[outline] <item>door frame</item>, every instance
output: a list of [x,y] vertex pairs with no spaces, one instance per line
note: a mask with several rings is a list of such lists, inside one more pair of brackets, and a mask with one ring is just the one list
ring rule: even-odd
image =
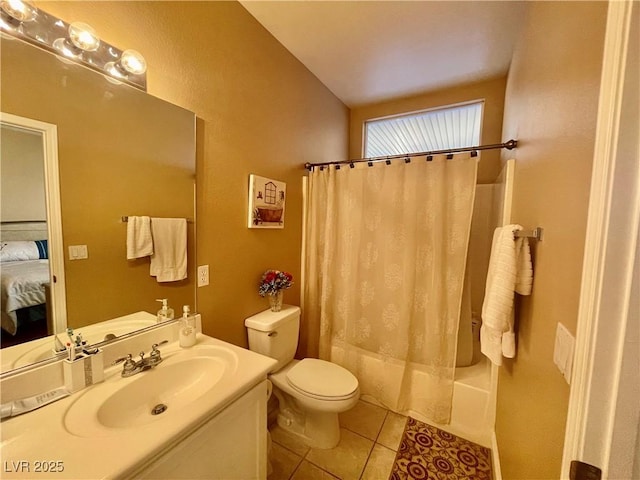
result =
[[[562,462],[561,479],[569,478],[571,460],[579,460],[602,468],[603,478],[608,478],[608,474],[627,321],[633,321],[629,316],[630,302],[638,300],[638,294],[632,290],[633,269],[636,257],[640,216],[640,175],[637,156],[635,162],[618,149],[621,132],[621,115],[625,99],[625,72],[629,61],[627,57],[630,35],[633,0],[609,1],[603,59],[584,259],[576,338],[576,346]],[[640,150],[640,142],[636,131],[632,144],[636,151]]]

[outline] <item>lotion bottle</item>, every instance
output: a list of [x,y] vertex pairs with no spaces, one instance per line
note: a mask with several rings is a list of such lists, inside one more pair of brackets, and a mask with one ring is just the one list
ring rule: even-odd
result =
[[174,310],[168,306],[168,299],[157,299],[158,302],[162,302],[162,307],[157,313],[157,321],[158,323],[174,319]]
[[190,316],[190,309],[188,305],[184,305],[183,308],[183,314],[179,330],[179,343],[181,347],[186,348],[193,346],[196,342],[196,334],[195,317]]

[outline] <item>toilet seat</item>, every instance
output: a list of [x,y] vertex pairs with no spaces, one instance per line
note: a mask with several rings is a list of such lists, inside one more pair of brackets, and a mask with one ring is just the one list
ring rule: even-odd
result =
[[338,365],[323,360],[307,358],[300,361],[288,371],[286,376],[288,384],[295,390],[303,394],[316,399],[325,400],[343,400],[352,396],[358,389],[358,381],[356,377],[346,369]]

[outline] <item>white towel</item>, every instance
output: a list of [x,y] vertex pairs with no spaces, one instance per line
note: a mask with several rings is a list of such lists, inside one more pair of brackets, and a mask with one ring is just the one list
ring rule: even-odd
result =
[[502,357],[513,358],[516,352],[513,313],[514,297],[514,292],[524,295],[529,295],[532,289],[533,273],[529,243],[527,238],[513,238],[513,232],[523,228],[519,225],[508,225],[496,229],[494,233],[487,277],[484,301],[482,311],[481,344],[481,351],[496,365],[502,365]]
[[156,277],[158,282],[169,282],[181,280],[187,278],[187,221],[183,218],[151,218],[151,226],[154,248],[154,253],[151,258],[150,271],[150,275]]
[[127,259],[134,259],[154,254],[153,253],[153,244],[151,232],[150,217],[146,216],[128,216],[127,233]]

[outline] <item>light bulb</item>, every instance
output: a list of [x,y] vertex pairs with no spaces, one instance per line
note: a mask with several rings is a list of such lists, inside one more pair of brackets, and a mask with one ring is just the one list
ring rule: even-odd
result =
[[108,62],[104,65],[104,69],[107,73],[113,77],[118,78],[126,78],[126,75],[119,69],[117,64],[114,62]]
[[[10,32],[15,30],[15,26],[13,26],[2,18],[0,16],[0,29]],[[6,38],[8,40],[14,40],[14,37],[7,35]],[[5,36],[1,37],[5,39]]]
[[146,62],[143,56],[135,50],[129,49],[123,52],[120,61],[120,63],[123,69],[130,73],[137,75],[143,74],[147,68]]
[[0,8],[9,16],[21,22],[28,22],[34,20],[38,9],[24,0],[0,0]]
[[69,25],[68,32],[70,41],[78,48],[84,51],[93,51],[97,50],[100,44],[100,40],[95,31],[92,27],[85,23],[79,22],[74,22]]
[[81,55],[82,51],[76,48],[72,45],[64,38],[58,38],[52,43],[53,47],[57,50],[63,55],[67,57],[76,59]]
[[108,74],[103,75],[106,80],[110,83],[117,85],[122,85],[122,82],[113,77],[110,71]]

